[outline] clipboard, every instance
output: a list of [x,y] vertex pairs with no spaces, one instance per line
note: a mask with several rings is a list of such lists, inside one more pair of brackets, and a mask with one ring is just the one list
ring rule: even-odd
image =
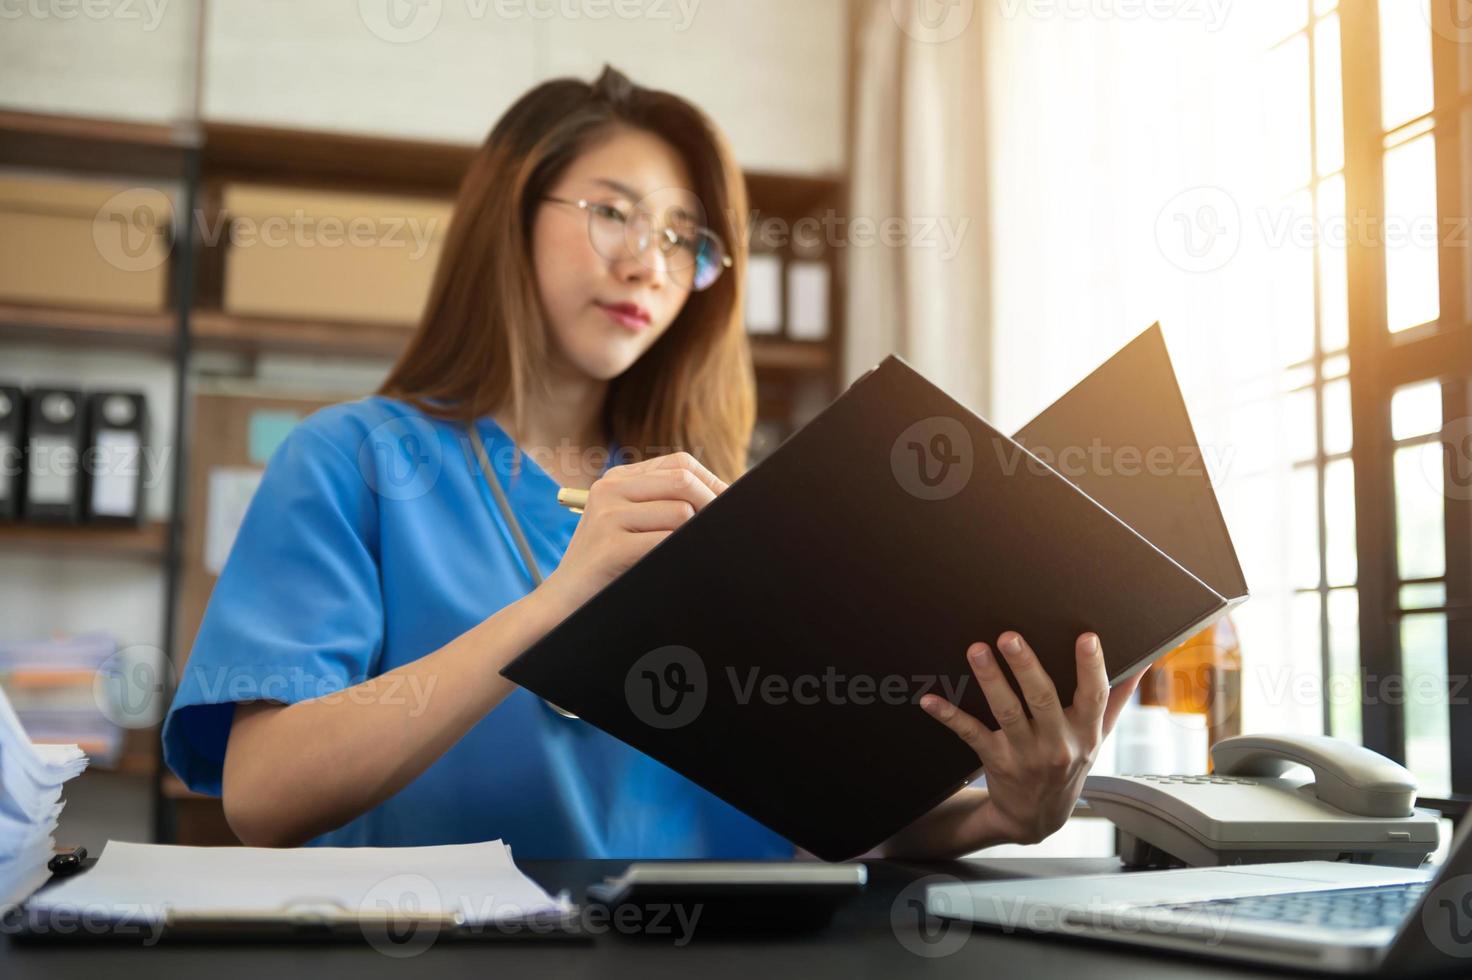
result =
[[[1028,639],[1068,705],[1076,688],[1074,640],[1083,631],[1100,633],[1111,684],[1133,675],[1247,598],[1245,583],[1206,473],[1181,470],[1138,480],[1069,476],[963,407],[897,357],[891,356],[632,566],[504,668],[502,675],[656,759],[821,859],[842,860],[868,851],[969,783],[980,770],[975,754],[917,706],[924,693],[944,695],[991,727],[998,726],[963,658],[968,645],[1014,628]],[[1063,398],[1031,430],[1049,435],[1054,453],[1074,445],[1198,447],[1157,324]],[[1170,531],[1179,525],[1196,533],[1179,561]],[[1130,525],[1121,511],[1150,526],[1153,540]],[[1142,416],[1151,422],[1144,434],[1131,429]]]
[[7,910],[4,924],[16,939],[35,942],[122,941],[145,945],[174,941],[226,941],[243,939],[365,942],[390,956],[403,956],[439,941],[584,941],[592,938],[582,919],[583,908],[571,902],[567,892],[552,897],[517,868],[502,841],[416,847],[213,848],[109,841],[99,858],[80,873],[56,876],[19,906]]

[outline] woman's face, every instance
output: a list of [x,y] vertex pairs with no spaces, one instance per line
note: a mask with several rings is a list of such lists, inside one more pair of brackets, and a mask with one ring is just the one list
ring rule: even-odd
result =
[[540,299],[548,320],[554,352],[585,376],[605,381],[623,373],[662,335],[679,313],[691,291],[678,270],[679,258],[667,258],[653,241],[640,254],[636,236],[620,235],[610,207],[625,219],[643,211],[651,218],[656,231],[686,214],[702,215],[690,189],[694,184],[680,155],[658,135],[630,127],[617,127],[578,157],[549,191],[549,196],[572,202],[585,199],[591,207],[583,210],[572,204],[544,200],[535,215],[532,233],[533,258]]

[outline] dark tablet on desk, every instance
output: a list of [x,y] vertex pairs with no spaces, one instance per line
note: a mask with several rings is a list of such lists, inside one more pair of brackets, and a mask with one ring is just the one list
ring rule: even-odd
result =
[[699,935],[805,931],[825,926],[837,908],[863,890],[867,882],[867,867],[861,863],[833,864],[814,862],[707,862],[663,861],[633,863],[620,875],[587,887],[588,904],[606,907],[615,918],[628,908],[630,921],[639,922],[642,935],[654,939],[672,937],[677,942]]

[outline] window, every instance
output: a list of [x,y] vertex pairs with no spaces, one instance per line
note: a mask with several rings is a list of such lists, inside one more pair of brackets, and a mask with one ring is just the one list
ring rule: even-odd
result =
[[[1472,746],[1472,693],[1465,684],[1472,663],[1472,538],[1468,383],[1472,375],[1472,334],[1467,326],[1468,238],[1463,176],[1469,164],[1462,133],[1472,115],[1472,71],[1465,27],[1455,18],[1457,0],[1303,0],[1310,5],[1315,56],[1335,34],[1341,49],[1316,64],[1314,107],[1342,107],[1342,127],[1318,122],[1316,135],[1336,129],[1344,134],[1344,153],[1326,157],[1342,165],[1343,202],[1350,217],[1346,239],[1347,335],[1338,335],[1329,315],[1339,297],[1323,295],[1339,270],[1326,275],[1321,255],[1317,389],[1321,526],[1332,529],[1319,546],[1322,644],[1326,670],[1362,672],[1361,703],[1326,713],[1326,729],[1402,760],[1417,775],[1423,796],[1472,795],[1472,750],[1453,751],[1453,745]],[[1347,355],[1348,405],[1339,393],[1331,397],[1322,359],[1337,354],[1329,345],[1342,340]],[[1354,529],[1353,561],[1333,536],[1334,528]],[[1333,82],[1323,64],[1330,59],[1341,78],[1337,99],[1320,90]],[[1352,421],[1347,444],[1342,426],[1346,410]]]
[[1148,23],[1105,19],[1081,31],[1063,19],[993,17],[1002,84],[988,96],[994,212],[995,267],[990,279],[995,421],[1020,425],[1146,324],[1161,320],[1201,444],[1213,457],[1214,485],[1255,598],[1233,614],[1242,643],[1242,729],[1334,733],[1409,763],[1429,797],[1472,792],[1472,606],[1472,327],[1472,247],[1465,175],[1472,161],[1472,38],[1465,0],[1265,0],[1235,5],[1225,23],[1208,25],[1182,16]]
[[1454,753],[1453,745],[1472,746],[1472,572],[1472,422],[1468,399],[1472,346],[1467,323],[1469,243],[1463,176],[1469,162],[1462,132],[1472,125],[1472,33],[1455,17],[1457,0],[1286,0],[1268,56],[1274,88],[1287,97],[1274,131],[1281,149],[1274,164],[1285,211],[1310,215],[1318,233],[1312,251],[1280,258],[1273,271],[1278,329],[1285,332],[1286,441],[1293,461],[1288,517],[1293,640],[1318,649],[1324,679],[1323,729],[1405,761],[1429,797],[1472,794],[1472,749]]
[[1272,268],[1279,291],[1297,293],[1302,301],[1279,311],[1279,325],[1291,334],[1283,353],[1287,442],[1293,471],[1288,482],[1293,637],[1318,652],[1322,677],[1323,730],[1358,741],[1361,735],[1360,698],[1353,696],[1359,665],[1359,607],[1348,323],[1349,311],[1341,25],[1337,2],[1288,3],[1278,30],[1289,32],[1272,46],[1268,62],[1276,89],[1300,93],[1300,100],[1285,100],[1284,123],[1278,127],[1282,159],[1275,168],[1284,211],[1302,216],[1319,230],[1310,249],[1282,250]]

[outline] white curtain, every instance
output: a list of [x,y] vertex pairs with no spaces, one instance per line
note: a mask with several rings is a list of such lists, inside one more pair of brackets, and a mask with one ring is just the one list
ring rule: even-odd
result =
[[968,407],[984,413],[989,407],[985,144],[980,109],[980,39],[969,4],[945,4],[930,0],[860,0],[847,273],[848,332],[845,354],[845,380],[850,380],[892,353],[899,354]]
[[[1277,2],[1243,5],[1177,4],[1171,16],[1126,18],[1101,5],[1078,17],[1078,5],[924,0],[866,0],[857,63],[853,207],[855,214],[945,214],[970,221],[961,253],[950,263],[918,249],[851,249],[849,367],[853,374],[895,350],[1006,432],[1018,428],[1145,327],[1160,321],[1254,598],[1235,614],[1244,657],[1242,730],[1320,732],[1322,703],[1333,682],[1321,676],[1316,604],[1293,597],[1314,510],[1290,464],[1303,430],[1283,366],[1305,355],[1304,337],[1312,338],[1314,251],[1295,234],[1308,217],[1309,203],[1276,180],[1298,141],[1307,140],[1308,77],[1298,64],[1270,52]],[[942,39],[927,31],[942,8],[970,15],[961,33]],[[1061,853],[1108,849],[1107,841],[1081,846],[1080,831],[1057,834]]]
[[1003,5],[977,4],[987,68],[982,103],[990,135],[992,412],[1003,430],[1021,425],[1143,328],[1160,320],[1253,596],[1235,618],[1244,656],[1242,729],[1320,732],[1323,695],[1315,600],[1295,601],[1292,588],[1316,536],[1310,484],[1294,478],[1289,462],[1303,431],[1283,366],[1307,354],[1313,326],[1313,247],[1295,236],[1307,218],[1308,203],[1275,180],[1293,146],[1308,139],[1306,72],[1282,71],[1282,53],[1269,55],[1272,9],[1238,4],[1220,21],[1206,4],[1178,4],[1173,18],[1007,17]]
[[1293,597],[1292,566],[1303,558],[1305,488],[1288,466],[1296,436],[1282,366],[1300,356],[1305,325],[1312,337],[1314,251],[1296,239],[1308,205],[1273,181],[1291,141],[1306,139],[1306,125],[1291,111],[1308,103],[1307,79],[1268,54],[1277,5],[1178,4],[1161,17],[1077,16],[1069,5],[926,0],[863,0],[858,49],[852,211],[857,216],[929,220],[965,228],[956,252],[910,246],[850,248],[848,372],[852,378],[893,350],[1006,432],[1018,428],[1142,329],[1160,320],[1254,598],[1235,616],[1244,648],[1244,730],[1319,731],[1325,683],[1320,671],[1316,612]]

